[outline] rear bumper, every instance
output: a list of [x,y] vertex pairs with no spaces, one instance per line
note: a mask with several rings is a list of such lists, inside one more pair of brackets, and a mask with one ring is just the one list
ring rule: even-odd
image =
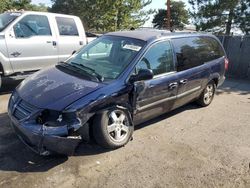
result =
[[64,137],[52,135],[48,135],[44,134],[43,127],[42,125],[37,125],[26,123],[19,123],[15,118],[10,115],[11,120],[11,124],[16,133],[22,142],[32,150],[40,155],[48,155],[52,153],[53,152],[60,154],[71,155],[73,155],[76,148],[82,140],[80,137]]

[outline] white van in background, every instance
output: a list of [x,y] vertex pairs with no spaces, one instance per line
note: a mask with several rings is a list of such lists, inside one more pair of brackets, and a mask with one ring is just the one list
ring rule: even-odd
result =
[[24,77],[29,74],[42,68],[55,64],[68,58],[73,52],[78,50],[87,43],[84,27],[79,17],[68,15],[50,13],[44,12],[22,11],[17,11],[13,12],[6,12],[0,15],[0,89],[1,87],[1,77]]

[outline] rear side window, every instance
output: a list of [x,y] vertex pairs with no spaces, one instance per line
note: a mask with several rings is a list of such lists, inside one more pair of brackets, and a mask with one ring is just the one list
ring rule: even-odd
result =
[[173,57],[173,53],[172,48],[169,42],[168,41],[164,41],[156,44],[151,47],[150,48],[141,60],[137,65],[137,71],[141,69],[150,69],[153,71],[154,75],[158,75],[174,71]]
[[214,60],[219,58],[225,56],[224,51],[222,47],[218,41],[212,38],[208,37],[204,37],[203,39],[207,44],[207,50],[208,52],[206,62]]
[[28,15],[23,18],[16,24],[15,25],[13,29],[14,29],[14,31],[16,38],[26,38],[34,36],[51,36],[51,31],[49,22],[47,16],[39,15]]
[[178,63],[177,70],[180,71],[186,70],[194,67],[199,66],[209,61],[220,58],[221,57],[225,55],[221,46],[216,40],[209,37],[190,37],[188,38],[182,38],[174,39],[172,40],[175,50],[177,58]]
[[57,27],[58,25],[59,34],[62,36],[79,36],[78,30],[74,19],[73,18],[57,17],[56,16]]

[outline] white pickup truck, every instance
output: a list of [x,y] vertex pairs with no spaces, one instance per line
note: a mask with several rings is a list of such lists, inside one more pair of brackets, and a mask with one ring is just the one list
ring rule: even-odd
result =
[[35,71],[47,66],[55,64],[66,59],[75,51],[79,49],[87,43],[84,27],[79,17],[67,15],[42,12],[22,11],[17,11],[13,12],[6,12],[0,15],[0,87],[1,89],[2,78],[13,78],[24,77]]

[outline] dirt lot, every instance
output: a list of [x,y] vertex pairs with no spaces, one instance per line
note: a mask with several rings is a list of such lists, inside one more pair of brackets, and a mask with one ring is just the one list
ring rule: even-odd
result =
[[13,132],[9,125],[9,120],[6,112],[9,90],[14,89],[15,83],[0,94],[0,187],[105,187],[227,187],[250,187],[250,171],[249,167],[250,157],[250,82],[231,80],[225,83],[218,91],[213,103],[208,108],[200,108],[193,103],[137,127],[134,136],[134,140],[124,147],[114,151],[103,150],[96,145],[88,145],[82,144],[75,157],[49,157],[45,158],[35,155],[21,143]]

